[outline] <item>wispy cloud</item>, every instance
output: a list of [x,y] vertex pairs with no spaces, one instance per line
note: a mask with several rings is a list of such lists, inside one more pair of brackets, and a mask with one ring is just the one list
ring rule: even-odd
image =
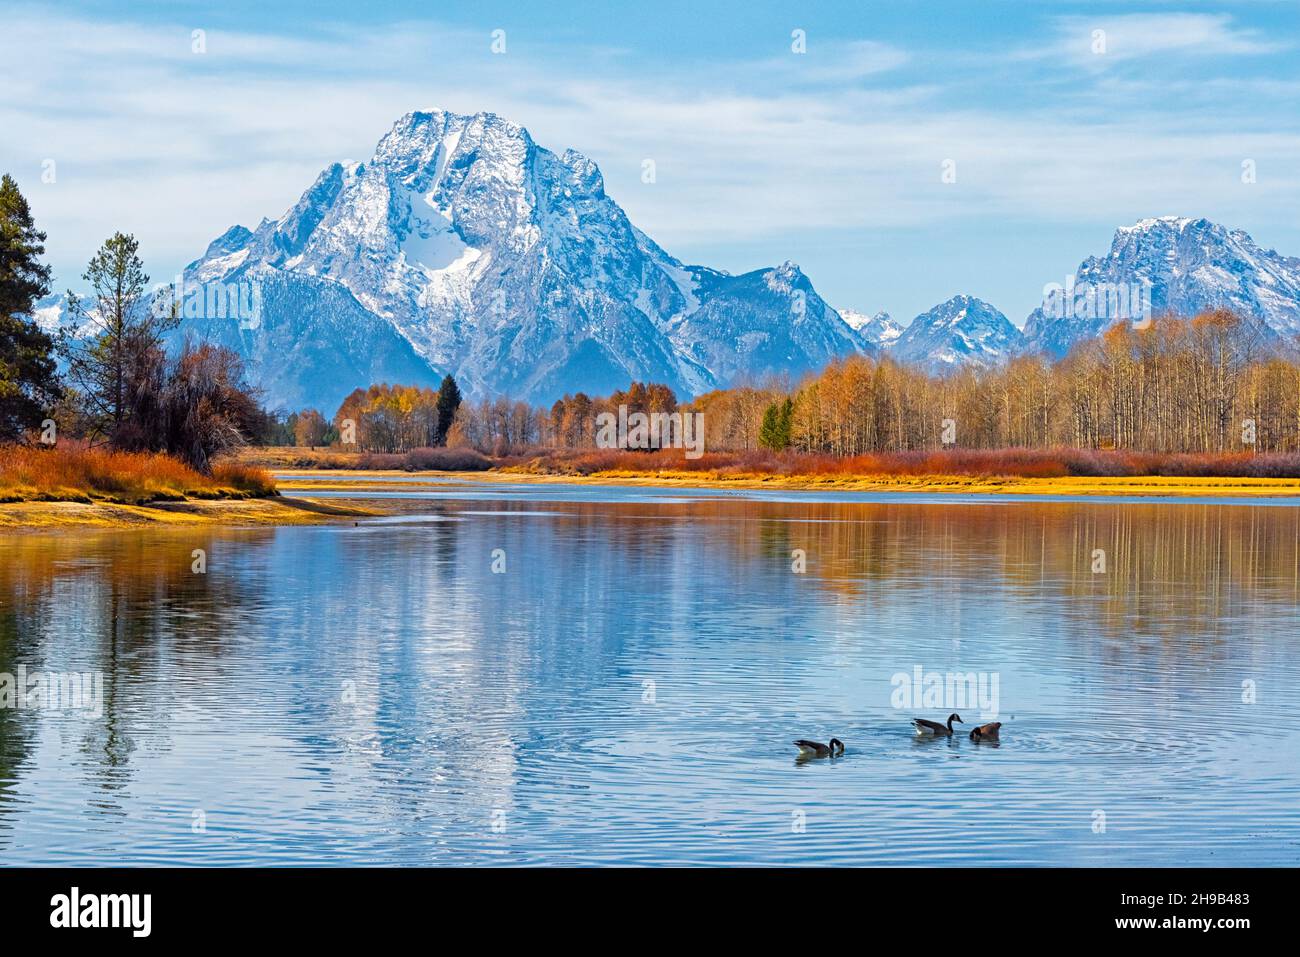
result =
[[[1300,154],[1300,124],[1270,110],[1264,101],[1229,116],[1118,88],[1112,75],[1088,76],[1052,100],[1028,94],[1036,83],[1061,83],[1056,62],[1011,53],[977,62],[880,42],[809,39],[807,54],[743,57],[720,46],[718,56],[662,62],[651,51],[593,48],[512,35],[506,55],[493,55],[489,33],[420,22],[275,33],[208,31],[205,53],[192,53],[191,27],[99,22],[36,9],[11,13],[0,41],[0,127],[6,131],[3,162],[29,191],[63,282],[112,229],[133,229],[167,269],[189,260],[228,225],[281,214],[329,161],[365,158],[395,118],[412,109],[492,110],[528,127],[538,142],[555,150],[574,146],[600,163],[609,189],[642,228],[673,252],[731,243],[771,248],[754,266],[787,256],[791,237],[830,230],[872,232],[909,227],[1018,219],[1112,223],[1167,212],[1233,216],[1264,197],[1276,216],[1300,215],[1300,185],[1285,159]],[[1158,58],[1171,51],[1200,56],[1263,54],[1276,44],[1221,16],[1119,15],[1101,19],[1113,56]],[[1039,52],[1072,50],[1086,20],[1051,23]],[[1248,193],[1237,175],[1243,158],[1257,160],[1260,178]],[[57,183],[39,182],[45,159],[57,161]],[[655,184],[640,181],[645,158],[657,163]],[[1206,75],[1227,96],[1238,79]],[[956,183],[941,181],[944,161],[956,162]]]
[[1045,45],[1025,52],[1026,56],[1041,58],[1052,58],[1095,66],[1118,62],[1169,56],[1222,57],[1263,55],[1281,52],[1294,47],[1293,42],[1265,36],[1260,30],[1239,26],[1230,14],[1163,12],[1154,13],[1103,14],[1088,17],[1073,15],[1056,18],[1054,38]]

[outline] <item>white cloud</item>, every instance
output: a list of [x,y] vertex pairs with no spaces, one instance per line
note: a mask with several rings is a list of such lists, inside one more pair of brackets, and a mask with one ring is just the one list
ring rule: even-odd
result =
[[[1244,56],[1270,54],[1288,49],[1292,44],[1264,37],[1259,31],[1236,26],[1231,15],[1174,12],[1100,15],[1092,17],[1066,16],[1057,19],[1055,40],[1047,46],[1031,52],[1030,56],[1067,60],[1099,67],[1112,62],[1168,56]],[[1097,39],[1104,41],[1104,52],[1098,52]],[[1097,38],[1097,30],[1105,35]]]
[[[0,128],[5,130],[3,166],[17,174],[45,230],[56,265],[79,264],[116,228],[134,231],[162,272],[191,259],[229,225],[279,216],[331,161],[368,158],[376,141],[398,116],[412,109],[492,110],[529,128],[538,142],[557,151],[572,146],[600,162],[609,189],[637,224],[668,249],[768,237],[772,262],[785,258],[792,233],[837,229],[868,231],[975,218],[1121,222],[1167,212],[1225,217],[1265,198],[1272,216],[1300,214],[1300,183],[1282,177],[1283,158],[1300,154],[1295,121],[1237,134],[1232,120],[1152,96],[1139,104],[1101,78],[1062,106],[989,103],[978,98],[979,69],[942,76],[920,69],[907,53],[876,42],[809,44],[808,53],[764,60],[714,61],[668,68],[623,51],[574,49],[512,39],[508,55],[491,55],[487,34],[417,23],[288,37],[209,30],[206,54],[190,53],[190,26],[144,28],[20,11],[10,15],[0,42]],[[1215,41],[1229,54],[1259,50],[1264,41],[1214,16],[1110,17],[1117,51],[1201,50]],[[980,66],[1005,78],[1044,67],[1014,56]],[[1260,182],[1247,193],[1235,175],[1244,156],[1260,161]],[[40,184],[40,162],[58,160],[58,183]],[[641,162],[650,157],[657,163],[657,183],[640,183]],[[957,184],[940,183],[940,163],[957,161]]]

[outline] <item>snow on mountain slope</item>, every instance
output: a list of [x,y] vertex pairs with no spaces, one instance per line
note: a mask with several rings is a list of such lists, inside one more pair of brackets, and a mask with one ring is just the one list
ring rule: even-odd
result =
[[684,396],[749,378],[815,369],[837,355],[862,349],[860,341],[793,265],[734,276],[675,260],[635,227],[607,194],[597,165],[572,149],[557,155],[535,144],[526,130],[492,114],[461,115],[438,111],[408,113],[383,137],[368,163],[330,165],[281,219],[225,232],[186,271],[185,282],[269,284],[258,324],[218,329],[219,318],[186,318],[184,331],[219,336],[251,359],[282,355],[287,335],[311,341],[259,376],[273,403],[310,403],[331,411],[348,391],[375,378],[412,381],[414,355],[426,381],[450,371],[471,396],[505,395],[545,403],[568,391],[605,393],[637,379],[665,382]]
[[840,309],[839,313],[842,319],[869,345],[884,349],[891,347],[903,332],[903,328],[886,312],[881,311],[871,316],[848,309]]
[[787,262],[775,269],[759,270],[735,277],[707,271],[696,271],[701,306],[672,320],[668,334],[677,351],[701,368],[710,370],[717,382],[756,381],[768,375],[786,375],[793,381],[806,372],[817,370],[833,357],[863,351],[861,343],[839,315],[821,299],[806,276],[793,263]]
[[1211,308],[1229,308],[1257,325],[1266,336],[1293,338],[1300,333],[1300,260],[1258,247],[1245,231],[1231,230],[1207,220],[1168,216],[1143,220],[1116,231],[1108,254],[1083,260],[1072,279],[1045,290],[1044,304],[1030,314],[1025,326],[1026,348],[1056,356],[1064,355],[1075,343],[1095,336],[1118,321],[1136,321],[1168,311],[1185,317]]
[[[679,261],[634,226],[606,190],[598,166],[572,149],[558,155],[536,144],[525,129],[492,114],[464,115],[435,111],[406,114],[382,137],[369,161],[328,166],[285,214],[251,229],[235,225],[218,237],[183,274],[184,319],[175,336],[213,339],[241,352],[271,406],[333,410],[351,390],[379,381],[433,384],[450,371],[471,398],[506,395],[544,405],[565,392],[609,393],[634,379],[664,382],[684,397],[737,383],[782,376],[793,380],[846,353],[883,354],[933,370],[999,362],[1026,348],[1058,355],[1119,319],[1170,309],[1184,315],[1220,305],[1239,311],[1273,336],[1300,335],[1300,260],[1257,247],[1248,235],[1201,219],[1152,218],[1119,230],[1106,257],[1086,259],[1069,284],[1030,316],[1023,334],[997,310],[973,297],[957,296],[902,327],[887,316],[834,311],[793,263],[736,275]],[[56,323],[62,305],[45,300],[37,311],[43,324]]]
[[891,349],[891,354],[900,361],[919,365],[931,371],[942,371],[965,365],[992,365],[1005,360],[1021,350],[1023,343],[1022,333],[996,308],[974,297],[958,295],[917,316],[900,335]]

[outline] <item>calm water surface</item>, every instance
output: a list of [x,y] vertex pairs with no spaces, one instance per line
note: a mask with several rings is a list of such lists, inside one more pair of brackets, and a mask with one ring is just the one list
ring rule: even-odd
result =
[[[383,482],[349,495],[381,498],[391,518],[315,528],[0,534],[0,671],[103,672],[103,716],[0,708],[0,862],[11,864],[873,864],[1300,865],[1300,513],[1293,502],[1251,505],[1154,501],[1071,501],[450,484],[416,488]],[[997,677],[1001,745],[914,738],[910,717],[944,717],[952,707],[896,707],[894,675],[920,669]],[[844,739],[843,758],[796,763],[792,738]],[[207,574],[191,573],[194,548],[207,551]],[[806,553],[806,574],[791,570],[794,550]],[[1094,549],[1105,551],[1106,572],[1094,573]],[[981,708],[958,706],[971,727]]]

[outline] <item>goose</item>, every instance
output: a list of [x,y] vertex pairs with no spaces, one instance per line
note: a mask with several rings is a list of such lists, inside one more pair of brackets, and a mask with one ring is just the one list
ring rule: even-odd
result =
[[803,739],[793,742],[800,750],[800,757],[833,757],[844,752],[844,744],[838,738],[831,738],[828,745]]
[[918,735],[949,736],[953,735],[952,722],[964,723],[958,714],[954,713],[948,717],[946,725],[924,719],[913,719],[913,724]]
[[970,739],[976,741],[986,740],[995,741],[999,740],[999,730],[1001,726],[1002,722],[995,722],[975,727],[969,734]]

